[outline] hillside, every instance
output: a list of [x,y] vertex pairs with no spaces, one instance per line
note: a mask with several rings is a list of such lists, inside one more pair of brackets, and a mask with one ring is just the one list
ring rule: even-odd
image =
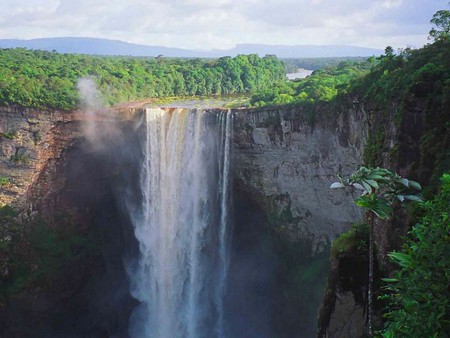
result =
[[317,57],[339,57],[380,55],[382,50],[354,46],[332,45],[294,45],[290,46],[284,45],[244,44],[239,44],[235,48],[226,50],[191,50],[158,46],[151,46],[134,44],[121,41],[104,39],[77,37],[60,37],[58,38],[46,38],[26,40],[8,39],[0,39],[0,48],[17,48],[17,47],[50,51],[54,50],[60,53],[68,53],[98,55],[118,55],[141,56],[151,56],[155,57],[161,55],[168,57],[192,57],[213,58],[225,56],[235,56],[239,54],[257,54],[262,57],[267,54],[276,55],[280,58]]

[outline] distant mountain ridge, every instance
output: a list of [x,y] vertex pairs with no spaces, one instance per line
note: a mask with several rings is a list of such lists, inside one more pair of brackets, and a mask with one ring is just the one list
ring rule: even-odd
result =
[[21,47],[31,49],[38,49],[50,51],[55,50],[60,53],[68,53],[98,55],[118,55],[141,56],[151,56],[155,57],[161,55],[168,57],[210,57],[233,56],[240,54],[257,54],[261,56],[268,54],[276,54],[279,58],[324,57],[369,56],[382,54],[383,50],[355,46],[335,45],[298,45],[294,46],[280,45],[248,44],[239,44],[234,48],[226,50],[222,50],[200,51],[159,46],[151,46],[129,43],[117,40],[77,37],[58,37],[56,38],[43,38],[26,40],[14,39],[0,39],[0,48],[14,48]]

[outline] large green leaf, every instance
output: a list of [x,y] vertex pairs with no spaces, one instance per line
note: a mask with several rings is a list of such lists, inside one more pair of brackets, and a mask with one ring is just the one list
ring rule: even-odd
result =
[[355,201],[356,205],[362,207],[362,208],[371,209],[375,206],[376,202],[371,195],[362,195]]
[[399,201],[402,202],[405,200],[405,196],[400,194],[396,196]]
[[395,182],[399,183],[403,185],[407,188],[409,187],[409,180],[405,178],[398,178],[394,180],[396,181]]
[[401,266],[404,268],[408,268],[410,267],[412,263],[412,259],[410,255],[403,253],[394,251],[387,255],[392,259],[392,260],[396,262]]
[[404,197],[409,200],[419,202],[423,202],[423,198],[421,196],[415,195],[405,195]]
[[420,184],[418,182],[412,181],[410,179],[408,186],[408,187],[416,190],[420,190],[422,189]]
[[374,189],[373,189],[371,185],[364,180],[362,180],[361,183],[366,191],[370,194],[372,193]]
[[378,189],[379,187],[379,186],[375,180],[369,179],[367,179],[363,181],[365,181],[365,182],[375,189]]
[[378,199],[376,204],[375,204],[371,210],[374,213],[380,218],[383,219],[389,219],[392,213],[392,207],[388,204],[386,200],[382,199]]
[[338,188],[342,188],[346,186],[342,183],[340,182],[335,182],[331,184],[329,188],[334,189]]

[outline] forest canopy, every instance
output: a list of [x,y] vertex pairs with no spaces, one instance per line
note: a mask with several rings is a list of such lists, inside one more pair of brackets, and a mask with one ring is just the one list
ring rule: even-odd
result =
[[309,57],[310,58],[282,58],[281,60],[285,65],[287,73],[294,73],[300,68],[311,70],[317,70],[322,68],[338,66],[340,63],[349,61],[352,62],[358,62],[362,63],[366,61],[368,57],[317,57],[313,58]]
[[285,69],[283,63],[274,56],[240,55],[234,58],[224,57],[217,59],[188,59],[91,56],[75,54],[61,54],[54,52],[18,48],[16,49],[0,49],[0,105],[15,104],[32,107],[45,107],[67,109],[77,108],[79,101],[79,95],[77,89],[77,81],[81,78],[89,76],[95,79],[106,105],[155,97],[227,94],[250,92],[267,88],[285,78]]
[[329,102],[336,98],[338,94],[346,93],[351,84],[355,79],[367,74],[372,64],[368,61],[364,62],[344,61],[333,67],[328,67],[314,71],[312,75],[306,78],[297,80],[280,82],[270,88],[261,90],[253,95],[250,101],[251,105],[258,107],[289,104],[309,104]]

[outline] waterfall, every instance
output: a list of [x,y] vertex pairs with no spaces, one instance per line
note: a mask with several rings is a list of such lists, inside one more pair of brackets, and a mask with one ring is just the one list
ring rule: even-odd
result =
[[132,294],[140,303],[130,318],[129,331],[131,337],[176,338],[225,337],[225,324],[224,301],[229,260],[230,230],[230,156],[231,149],[232,115],[230,111],[208,112],[203,110],[169,109],[152,108],[146,110],[146,121],[143,139],[143,163],[141,173],[142,204],[137,216],[133,217],[136,238],[139,244],[139,258],[137,266],[130,274]]

